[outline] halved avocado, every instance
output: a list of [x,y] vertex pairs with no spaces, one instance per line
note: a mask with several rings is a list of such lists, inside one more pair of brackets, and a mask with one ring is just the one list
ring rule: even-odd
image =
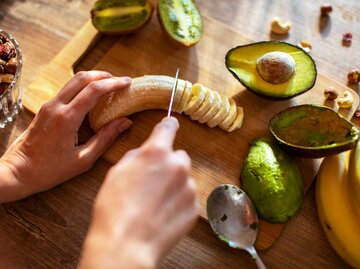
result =
[[308,104],[291,107],[284,110],[275,115],[269,122],[269,128],[272,134],[275,138],[285,150],[299,156],[309,158],[318,158],[342,152],[352,148],[356,145],[356,142],[359,138],[359,130],[350,122],[345,119],[338,113],[332,109],[324,106],[312,105]]
[[311,89],[315,83],[317,74],[316,65],[314,61],[309,54],[299,47],[285,42],[275,41],[264,41],[262,42],[254,43],[236,47],[228,51],[225,58],[227,68],[240,83],[244,85],[247,89],[260,96],[268,99],[277,100],[282,100],[289,99],[295,96],[303,93]]

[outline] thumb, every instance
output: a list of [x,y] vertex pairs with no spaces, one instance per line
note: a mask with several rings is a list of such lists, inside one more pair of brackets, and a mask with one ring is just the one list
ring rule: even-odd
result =
[[96,161],[108,148],[115,140],[118,136],[118,135],[122,133],[130,127],[133,123],[132,121],[126,118],[120,118],[112,121],[107,124],[97,131],[95,135],[91,138],[84,144],[79,147],[80,155],[92,163]]
[[148,139],[144,144],[144,146],[154,146],[156,145],[164,147],[168,149],[172,149],[176,134],[179,128],[179,124],[178,120],[174,117],[168,117],[170,118],[165,118],[159,123],[155,126],[149,138]]

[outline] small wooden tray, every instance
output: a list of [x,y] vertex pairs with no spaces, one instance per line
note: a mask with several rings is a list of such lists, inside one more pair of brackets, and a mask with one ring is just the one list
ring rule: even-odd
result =
[[[244,107],[245,119],[241,129],[232,133],[227,133],[218,128],[211,129],[204,125],[192,121],[186,115],[176,115],[181,125],[174,148],[187,150],[192,159],[193,166],[192,175],[198,186],[198,196],[201,206],[201,217],[206,218],[206,200],[210,192],[220,184],[226,183],[240,185],[239,177],[242,165],[248,150],[248,145],[253,138],[261,136],[270,136],[267,125],[270,119],[274,114],[288,107],[305,103],[318,104],[325,104],[323,92],[326,87],[333,86],[338,89],[340,95],[346,90],[354,93],[354,103],[352,109],[339,111],[347,118],[351,118],[359,102],[358,95],[348,87],[324,76],[319,74],[314,88],[298,97],[285,101],[271,101],[262,99],[254,95],[242,87],[225,68],[224,59],[226,53],[229,49],[242,44],[251,43],[251,41],[215,21],[204,16],[205,33],[203,38],[199,44],[191,48],[180,47],[173,47],[164,35],[155,17],[150,24],[139,32],[120,38],[97,64],[96,69],[106,70],[116,75],[141,76],[145,74],[174,75],[176,68],[180,66],[180,78],[188,80],[194,83],[199,82],[214,90],[235,98],[237,104]],[[73,67],[97,40],[98,34],[89,21],[69,43],[42,72],[39,76],[26,90],[23,97],[23,102],[26,108],[36,114],[42,105],[56,95],[58,91],[73,75]],[[119,138],[103,157],[111,163],[117,162],[125,152],[140,145],[148,136],[154,125],[164,117],[167,112],[161,111],[146,111],[130,116],[134,122],[133,127]],[[271,246],[280,235],[284,225],[278,224],[271,224],[261,220],[259,234],[256,244],[257,249],[265,249]],[[302,174],[306,191],[309,188],[319,168],[320,160],[296,159]],[[325,103],[336,109],[336,103]]]

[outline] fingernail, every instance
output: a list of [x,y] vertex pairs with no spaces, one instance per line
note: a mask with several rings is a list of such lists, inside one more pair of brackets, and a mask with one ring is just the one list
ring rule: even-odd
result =
[[174,127],[178,128],[179,126],[178,120],[174,117],[166,117],[162,119],[162,123],[164,126],[165,127]]
[[120,119],[118,125],[118,129],[120,132],[125,130],[129,128],[131,125],[132,127],[133,122],[130,120],[126,118],[122,118],[124,119]]
[[178,125],[178,121],[177,118],[176,118],[172,116],[170,117],[166,117],[161,120],[164,122],[170,122],[170,123]]
[[122,79],[127,83],[131,83],[132,79],[130,77],[126,76],[122,77]]

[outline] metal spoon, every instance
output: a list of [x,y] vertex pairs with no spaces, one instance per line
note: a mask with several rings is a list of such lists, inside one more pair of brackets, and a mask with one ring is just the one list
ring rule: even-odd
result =
[[255,250],[254,245],[257,236],[258,228],[258,218],[254,207],[251,201],[242,189],[232,185],[227,184],[219,186],[212,191],[207,200],[207,213],[210,224],[213,230],[221,240],[226,242],[230,247],[242,249],[248,251],[256,263],[259,269],[266,269],[266,268]]

